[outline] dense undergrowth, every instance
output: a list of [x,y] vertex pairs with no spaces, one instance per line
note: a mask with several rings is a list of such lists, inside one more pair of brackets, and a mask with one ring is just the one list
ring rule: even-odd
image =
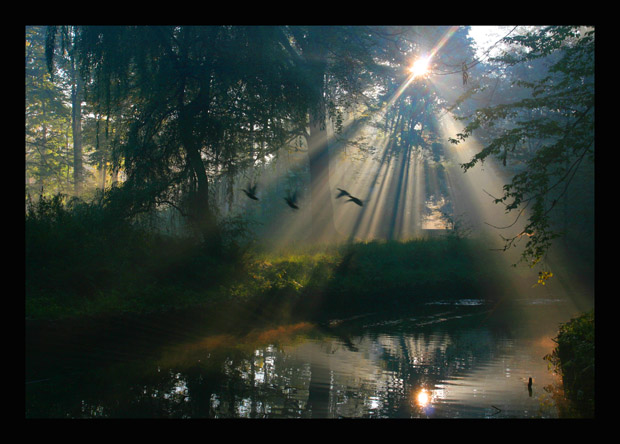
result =
[[168,307],[198,303],[204,299],[206,290],[211,290],[235,273],[240,253],[231,247],[216,257],[204,244],[191,237],[170,237],[120,217],[108,208],[96,204],[77,201],[64,203],[61,195],[48,199],[42,198],[30,206],[26,216],[26,319],[70,318],[79,316],[160,310]]
[[[230,225],[223,228],[225,247],[216,254],[209,246],[191,237],[171,237],[114,215],[100,206],[78,202],[65,204],[59,196],[30,205],[26,218],[26,287],[25,314],[27,321],[74,320],[90,322],[91,318],[164,313],[176,310],[204,311],[208,319],[224,318],[232,312],[237,324],[250,320],[282,322],[303,320],[318,321],[369,313],[401,311],[422,302],[455,298],[501,298],[506,271],[478,240],[451,235],[405,241],[380,241],[291,247],[276,251],[256,246],[240,246],[237,228]],[[588,313],[562,326],[556,339],[557,347],[547,358],[562,373],[566,396],[574,402],[580,416],[591,417],[594,413],[594,314]]]
[[594,311],[590,311],[580,315],[561,325],[555,341],[557,345],[551,354],[546,357],[562,377],[565,396],[571,401],[572,408],[578,416],[590,418],[594,417],[594,408],[595,404],[594,393],[595,363],[595,324]]
[[413,304],[436,299],[465,298],[479,298],[492,295],[499,278],[498,270],[490,263],[483,264],[477,245],[473,241],[447,237],[401,241],[376,241],[318,247],[300,247],[294,250],[265,253],[256,253],[247,264],[248,279],[233,286],[233,294],[251,300],[257,311],[273,312],[280,310],[279,316],[294,315],[315,318],[335,316],[342,317],[363,313],[399,310]]
[[479,297],[491,294],[499,275],[497,269],[473,240],[450,236],[399,242],[368,242],[319,246],[301,246],[275,252],[256,248],[241,248],[231,233],[225,248],[217,254],[193,238],[170,237],[114,216],[98,205],[81,203],[67,205],[57,198],[43,199],[30,206],[26,219],[26,319],[56,319],[128,313],[141,313],[213,304],[243,306],[246,312],[259,316],[310,318],[351,315],[362,312],[398,309],[408,304],[434,298]]

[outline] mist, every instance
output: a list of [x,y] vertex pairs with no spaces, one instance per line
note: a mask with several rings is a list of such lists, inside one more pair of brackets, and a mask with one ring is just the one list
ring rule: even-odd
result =
[[[56,412],[45,393],[61,393],[59,382],[74,364],[86,376],[100,364],[115,382],[106,349],[124,366],[136,359],[143,365],[166,369],[175,378],[147,383],[162,406],[152,412],[140,396],[136,416],[176,415],[218,417],[278,417],[487,417],[508,411],[512,417],[528,417],[538,402],[542,417],[589,414],[594,400],[565,395],[580,408],[572,411],[544,394],[564,392],[556,376],[542,367],[544,360],[559,362],[555,340],[572,319],[594,319],[594,28],[585,26],[26,26],[26,307],[28,370],[27,416],[121,416],[128,412],[97,392],[68,396]],[[493,403],[470,398],[469,384],[480,391],[487,380]],[[497,354],[512,362],[520,378],[517,386]],[[82,362],[62,364],[64,357],[84,356],[78,350],[92,350]],[[128,370],[139,386],[151,370]],[[246,388],[230,395],[222,381],[232,381]],[[267,401],[270,384],[287,395]],[[76,406],[87,399],[93,406],[89,414]],[[532,391],[532,385],[544,382],[548,390]],[[475,341],[487,345],[470,354]],[[189,405],[174,404],[183,393]],[[392,363],[401,369],[384,375]],[[399,389],[386,388],[397,378]]]

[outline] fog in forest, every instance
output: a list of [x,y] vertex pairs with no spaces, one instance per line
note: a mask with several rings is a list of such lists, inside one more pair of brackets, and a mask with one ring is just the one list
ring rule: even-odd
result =
[[498,308],[509,301],[561,301],[572,315],[594,309],[594,26],[227,26],[26,26],[26,317],[27,321],[80,320],[203,308],[217,313],[209,323],[225,330],[256,322],[332,321],[456,299],[492,301]]

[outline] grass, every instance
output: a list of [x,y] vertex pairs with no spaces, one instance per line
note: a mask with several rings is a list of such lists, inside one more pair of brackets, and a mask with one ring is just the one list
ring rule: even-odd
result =
[[414,240],[403,242],[370,242],[312,247],[300,247],[272,252],[255,250],[245,255],[231,282],[219,286],[220,299],[241,305],[252,317],[260,319],[269,318],[292,320],[322,320],[332,317],[347,317],[362,313],[399,310],[416,303],[437,299],[488,297],[499,284],[499,271],[488,264],[482,264],[481,246],[472,241],[450,238]]
[[398,309],[410,304],[433,299],[484,297],[495,291],[501,275],[488,257],[488,252],[473,240],[449,236],[400,242],[393,241],[298,247],[275,251],[254,248],[243,252],[234,245],[216,257],[205,245],[190,238],[171,238],[123,222],[107,220],[93,204],[69,208],[54,199],[41,202],[26,218],[26,319],[61,319],[149,312],[200,306],[236,306],[255,317],[304,318],[313,319],[336,316],[351,316],[359,313]]

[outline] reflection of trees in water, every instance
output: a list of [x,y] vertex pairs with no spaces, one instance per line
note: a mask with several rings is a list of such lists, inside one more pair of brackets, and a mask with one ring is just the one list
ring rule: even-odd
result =
[[[288,359],[288,355],[278,352],[273,353],[273,365],[258,385],[238,367],[228,369],[228,376],[236,380],[238,385],[235,390],[217,398],[229,406],[234,403],[238,406],[260,397],[262,411],[237,409],[233,416],[302,417],[410,417],[412,405],[411,398],[414,391],[421,386],[432,387],[439,381],[462,374],[492,358],[494,346],[488,332],[483,329],[452,334],[446,333],[391,336],[387,335],[363,336],[354,341],[359,352],[351,352],[333,345],[332,350],[337,350],[331,357],[330,362],[315,362],[302,364],[304,372],[295,371],[302,362]],[[346,366],[355,365],[356,361],[351,361],[351,354],[370,355],[374,349],[380,353],[373,361],[374,369],[362,378]],[[225,415],[226,409],[220,403],[215,410],[220,412],[218,416]],[[337,358],[338,353],[344,356],[340,362]]]
[[[247,351],[235,348],[192,356],[193,360],[164,367],[153,361],[125,363],[84,375],[61,384],[53,383],[31,388],[30,400],[40,397],[42,407],[46,399],[54,399],[58,416],[85,417],[95,416],[112,417],[251,417],[408,417],[415,415],[412,394],[422,386],[431,388],[442,380],[464,374],[492,357],[495,345],[489,332],[483,329],[469,329],[452,333],[427,329],[413,334],[390,334],[378,331],[348,338],[355,347],[345,346],[342,340],[331,336],[321,341],[309,341],[300,345],[312,351],[312,360],[304,359],[304,355],[297,353],[297,345],[285,350],[270,346]],[[31,402],[30,416],[38,416]],[[50,416],[47,410],[39,416]]]
[[380,407],[370,413],[371,416],[384,417],[409,417],[417,413],[411,411],[414,407],[414,396],[421,387],[431,388],[442,381],[458,375],[464,376],[468,371],[490,359],[494,346],[487,331],[482,329],[455,333],[438,332],[419,333],[412,335],[377,337],[377,341],[382,343],[383,351],[381,358],[385,370],[374,386],[373,396],[381,401]]

